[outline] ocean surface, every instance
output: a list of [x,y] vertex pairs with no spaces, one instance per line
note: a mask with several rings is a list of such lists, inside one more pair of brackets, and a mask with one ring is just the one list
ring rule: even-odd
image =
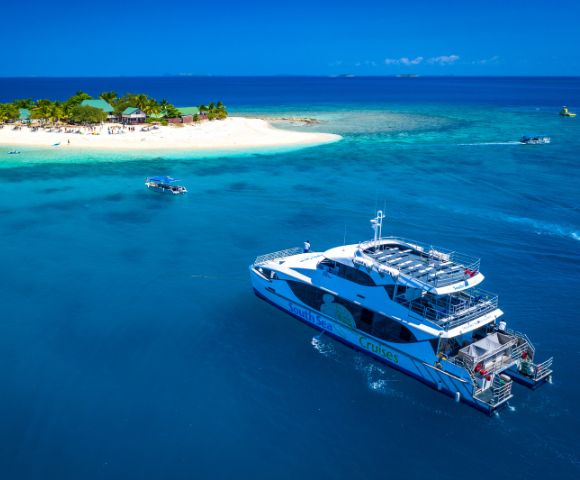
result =
[[[339,143],[297,150],[258,151],[235,154],[94,154],[23,148],[17,159],[0,146],[0,259],[2,267],[0,294],[0,475],[1,479],[218,478],[447,478],[459,475],[471,478],[580,479],[579,431],[580,365],[580,120],[558,117],[562,104],[580,112],[580,78],[166,78],[0,79],[0,102],[23,97],[65,98],[80,89],[96,95],[102,90],[145,92],[182,106],[222,99],[234,113],[309,116],[321,119],[319,125],[298,128],[342,134]],[[536,345],[538,358],[554,357],[554,382],[533,392],[517,385],[508,408],[490,418],[322,335],[253,296],[247,269],[256,255],[311,242],[316,251],[348,242],[371,238],[370,220],[377,207],[387,209],[386,232],[481,256],[486,289],[498,293],[509,327],[526,332]],[[175,198],[146,191],[143,178],[157,173],[182,178],[190,193]],[[524,146],[516,141],[527,133],[550,135],[550,145]]]

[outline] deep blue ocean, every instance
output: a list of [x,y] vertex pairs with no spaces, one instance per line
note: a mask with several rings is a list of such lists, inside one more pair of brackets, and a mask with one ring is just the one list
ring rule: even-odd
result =
[[[0,79],[0,102],[23,97],[65,98],[77,91],[145,92],[183,107],[222,99],[233,113],[314,116],[321,123],[301,129],[338,133],[345,138],[338,143],[289,151],[258,151],[235,154],[94,154],[23,148],[17,159],[7,155],[10,147],[0,147],[0,258],[2,269],[0,292],[0,479],[218,478],[313,478],[317,479],[450,478],[580,479],[580,346],[580,120],[558,116],[562,104],[580,112],[580,78],[225,78],[170,77],[154,78]],[[335,246],[346,240],[351,243],[372,237],[369,220],[385,204],[388,218],[384,231],[482,257],[485,289],[498,293],[509,327],[527,333],[536,346],[538,359],[554,356],[554,383],[533,391],[515,385],[515,398],[496,416],[489,417],[324,336],[253,296],[247,269],[256,255],[299,245],[308,238],[316,250]],[[176,198],[147,191],[144,178],[158,173],[182,178],[190,193]],[[550,145],[524,146],[516,141],[527,133],[550,135]]]

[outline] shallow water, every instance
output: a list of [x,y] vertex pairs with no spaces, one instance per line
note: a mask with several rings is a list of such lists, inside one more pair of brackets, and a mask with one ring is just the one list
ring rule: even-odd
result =
[[[3,478],[190,478],[194,477],[361,478],[410,475],[443,478],[460,471],[473,477],[576,478],[580,475],[578,444],[580,382],[576,381],[580,250],[579,173],[580,123],[554,115],[562,102],[580,104],[578,80],[554,84],[552,79],[514,79],[499,86],[481,79],[462,79],[459,99],[438,83],[417,87],[419,98],[368,103],[355,82],[323,94],[329,98],[305,106],[299,95],[283,96],[282,79],[261,79],[272,84],[267,96],[259,97],[260,83],[239,102],[241,113],[315,115],[323,122],[309,129],[341,133],[343,142],[295,151],[205,157],[174,154],[123,161],[122,156],[74,156],[62,162],[57,151],[26,151],[18,159],[2,160],[0,214],[2,275],[0,333],[3,420],[0,427],[0,470]],[[533,392],[517,386],[510,407],[491,419],[315,331],[253,297],[246,268],[256,255],[301,244],[307,237],[315,249],[323,249],[344,241],[353,242],[370,237],[369,221],[376,208],[386,206],[388,232],[481,256],[486,289],[499,293],[509,326],[528,333],[542,358],[555,355],[554,383]],[[175,198],[146,191],[144,176],[164,173],[183,179],[190,193]],[[551,135],[551,145],[527,146],[511,143],[527,132]],[[312,79],[293,80],[292,89],[310,99]],[[373,80],[367,89],[381,95],[383,86]]]

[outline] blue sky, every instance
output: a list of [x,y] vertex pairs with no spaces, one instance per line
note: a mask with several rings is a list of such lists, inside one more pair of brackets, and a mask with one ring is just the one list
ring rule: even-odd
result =
[[4,45],[0,54],[0,76],[98,76],[183,74],[206,75],[323,75],[349,73],[360,75],[388,75],[400,73],[414,73],[426,75],[580,75],[580,1],[561,0],[545,1],[528,0],[398,1],[361,0],[339,1],[226,1],[218,2],[142,0],[138,2],[102,0],[98,2],[28,0],[24,2],[5,2],[2,7]]

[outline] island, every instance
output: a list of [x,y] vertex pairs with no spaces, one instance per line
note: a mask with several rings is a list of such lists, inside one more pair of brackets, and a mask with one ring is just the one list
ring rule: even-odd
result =
[[[80,91],[64,101],[21,99],[6,103],[0,103],[0,144],[17,150],[26,147],[107,150],[189,150],[193,151],[214,150],[238,150],[273,147],[307,146],[335,142],[342,138],[338,135],[327,133],[297,131],[274,127],[270,122],[284,120],[291,124],[296,124],[296,118],[254,118],[242,116],[230,116],[226,107],[221,101],[194,106],[176,106],[164,99],[159,101],[145,94],[126,94],[120,97],[114,92],[104,92],[95,98],[84,92]],[[308,125],[315,122],[304,120],[303,124]]]

